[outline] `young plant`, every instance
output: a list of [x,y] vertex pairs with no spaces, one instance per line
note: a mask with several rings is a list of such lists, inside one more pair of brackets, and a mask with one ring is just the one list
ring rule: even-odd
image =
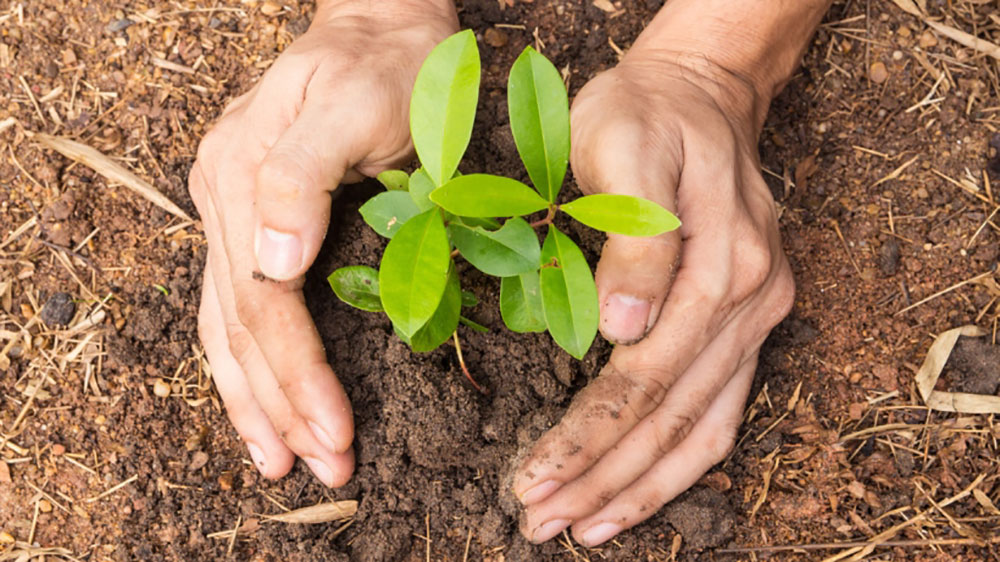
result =
[[[640,237],[653,236],[678,228],[681,222],[665,208],[642,198],[610,194],[588,195],[560,205],[556,202],[567,171],[570,148],[570,124],[567,92],[558,70],[543,56],[528,46],[514,63],[508,80],[508,102],[511,128],[518,151],[535,189],[514,179],[486,174],[460,174],[457,169],[471,137],[478,99],[480,60],[474,34],[467,29],[448,38],[432,50],[417,75],[410,104],[410,131],[421,166],[411,174],[396,170],[379,173],[378,180],[387,188],[360,207],[363,218],[377,233],[390,239],[377,270],[362,265],[337,269],[327,279],[339,299],[362,310],[387,313],[398,336],[418,352],[433,350],[455,335],[459,322],[476,329],[485,329],[461,316],[461,308],[476,305],[475,296],[462,291],[454,259],[460,256],[483,273],[501,278],[499,303],[504,323],[514,332],[549,332],[557,344],[579,360],[587,353],[599,329],[599,303],[593,275],[580,248],[552,223],[560,210],[585,225],[602,231]],[[523,217],[545,211],[544,218],[530,222]],[[535,230],[544,227],[546,231],[542,245]]]

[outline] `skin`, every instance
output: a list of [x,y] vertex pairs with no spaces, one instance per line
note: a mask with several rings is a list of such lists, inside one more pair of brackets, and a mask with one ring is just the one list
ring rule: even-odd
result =
[[[769,102],[792,73],[829,0],[671,0],[657,15],[618,66],[594,78],[576,97],[572,110],[574,175],[585,193],[612,192],[643,196],[674,210],[684,222],[681,230],[648,240],[609,235],[597,271],[602,334],[617,345],[602,373],[578,395],[562,421],[539,439],[515,472],[513,491],[525,507],[521,530],[530,541],[544,542],[569,527],[579,542],[591,547],[644,520],[693,483],[731,450],[764,338],[792,307],[794,283],[780,244],[774,203],[762,178],[755,146]],[[280,478],[300,456],[324,485],[344,485],[353,471],[353,422],[347,397],[329,365],[301,293],[303,275],[316,256],[329,223],[330,193],[339,186],[406,163],[413,155],[408,133],[408,101],[415,74],[430,48],[459,28],[453,2],[442,0],[329,0],[320,3],[312,27],[279,58],[254,89],[233,101],[200,146],[189,187],[203,221],[209,246],[199,323],[200,334],[230,418],[264,477]]]

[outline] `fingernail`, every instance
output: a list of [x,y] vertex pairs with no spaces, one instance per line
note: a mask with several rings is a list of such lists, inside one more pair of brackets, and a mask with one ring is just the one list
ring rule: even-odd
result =
[[326,485],[332,487],[333,475],[331,469],[323,462],[318,459],[310,457],[303,457],[303,459],[315,476]]
[[266,276],[273,279],[282,280],[291,279],[297,275],[302,265],[302,259],[303,252],[301,240],[296,235],[277,231],[259,225],[255,234],[255,251],[261,272]]
[[539,502],[547,497],[562,485],[558,482],[553,480],[548,480],[530,488],[519,497],[522,505],[527,506]]
[[319,442],[332,453],[338,452],[336,444],[330,437],[328,433],[323,430],[319,425],[311,421],[307,421],[308,425]]
[[605,301],[601,316],[601,330],[605,337],[615,343],[632,343],[642,338],[647,331],[650,316],[651,302],[646,299],[641,299],[631,295],[617,293],[613,293]]
[[620,526],[612,523],[604,522],[593,526],[583,533],[582,537],[582,543],[588,547],[593,547],[601,544],[607,541],[616,535],[622,530]]
[[570,522],[569,520],[561,519],[556,519],[545,523],[536,528],[532,534],[531,542],[536,543],[541,543],[553,538],[569,526]]
[[262,450],[255,443],[247,443],[246,446],[254,464],[263,475],[266,467],[266,458]]

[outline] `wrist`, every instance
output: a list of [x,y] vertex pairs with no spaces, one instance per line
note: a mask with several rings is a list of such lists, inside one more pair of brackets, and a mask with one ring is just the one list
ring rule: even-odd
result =
[[795,71],[814,31],[831,0],[672,0],[662,9],[639,37],[626,57],[657,60],[679,67],[709,83],[724,105],[729,109],[749,111],[754,122],[761,126],[769,104]]
[[396,22],[401,18],[418,17],[423,20],[440,20],[456,30],[458,29],[457,11],[453,0],[317,0],[317,8],[315,21],[328,21],[335,18],[346,17],[358,17],[390,22]]

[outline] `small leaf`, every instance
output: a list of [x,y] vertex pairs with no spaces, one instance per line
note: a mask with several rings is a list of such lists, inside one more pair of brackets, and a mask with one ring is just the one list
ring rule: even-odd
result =
[[445,290],[437,309],[432,317],[410,339],[409,344],[414,352],[428,352],[434,350],[449,339],[458,326],[462,299],[459,277],[456,269],[452,263]]
[[405,172],[400,170],[385,170],[377,175],[376,178],[387,190],[394,191],[404,191],[408,190],[409,175]]
[[421,163],[437,187],[450,179],[456,170],[470,140],[477,106],[480,77],[480,60],[474,32],[466,30],[449,37],[434,48],[425,60],[417,75],[412,92],[410,107],[410,129],[413,142]]
[[350,266],[337,269],[328,276],[328,282],[338,298],[347,304],[359,309],[372,312],[381,312],[383,309],[379,295],[378,271],[368,266]]
[[430,200],[450,212],[463,217],[501,217],[522,216],[547,208],[550,204],[528,186],[513,179],[485,174],[469,174],[454,179],[430,193]]
[[505,277],[501,280],[500,299],[500,306],[502,318],[509,329],[516,332],[545,332],[546,326],[540,293],[539,274],[537,270],[517,276]]
[[450,215],[453,217],[453,222],[460,223],[470,227],[481,227],[487,230],[497,230],[502,226],[500,222],[493,218],[481,217],[459,217],[454,215]]
[[537,269],[540,257],[540,249],[537,235],[528,223],[518,217],[510,218],[498,231],[489,231],[482,228],[470,228],[460,224],[453,224],[449,226],[452,241],[463,257],[482,272],[499,277],[507,277],[521,274]]
[[437,187],[423,168],[419,168],[409,177],[409,191],[413,201],[421,212],[427,211],[435,206],[428,197],[431,192]]
[[599,319],[598,295],[592,273],[581,250],[572,240],[550,225],[548,234],[542,248],[542,266],[540,272],[540,288],[546,324],[550,333],[557,344],[578,359],[582,359],[591,345],[598,331]]
[[480,324],[479,324],[464,316],[460,316],[459,320],[461,324],[462,324],[476,331],[481,333],[485,333],[490,332],[488,328]]
[[681,223],[675,215],[660,205],[647,199],[619,194],[596,194],[582,197],[560,206],[561,210],[580,222],[598,230],[638,237],[654,236],[677,229]]
[[475,294],[470,291],[462,290],[462,308],[471,308],[477,306],[479,303],[479,299]]
[[570,123],[567,91],[559,72],[547,58],[529,46],[522,53],[515,62],[511,70],[508,83],[508,104],[511,128],[519,154],[535,187],[542,196],[551,202],[555,202],[566,173],[570,149]]
[[420,212],[408,193],[401,191],[386,191],[376,195],[363,204],[359,210],[366,223],[370,225],[378,234],[391,239],[406,222]]
[[435,208],[416,216],[405,223],[387,245],[382,258],[379,275],[381,301],[386,313],[398,329],[408,337],[412,337],[431,317],[437,309],[447,284],[450,264],[450,246],[440,214]]

